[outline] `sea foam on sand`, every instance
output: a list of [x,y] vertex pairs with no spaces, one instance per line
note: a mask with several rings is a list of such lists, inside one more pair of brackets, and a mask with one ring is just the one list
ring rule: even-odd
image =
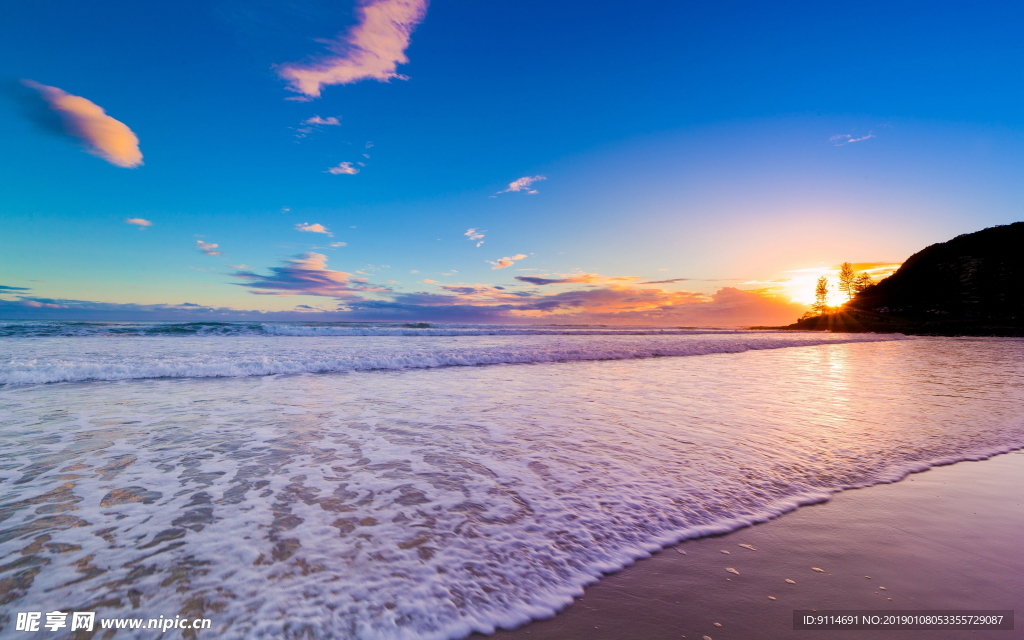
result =
[[[292,637],[383,639],[448,639],[552,615],[597,578],[678,540],[738,528],[848,488],[890,481],[937,463],[979,458],[1024,445],[1024,340],[915,339],[803,345],[689,357],[563,362],[522,366],[356,371],[327,375],[160,379],[8,386],[0,390],[3,454],[0,559],[19,562],[6,611],[98,610],[98,616],[211,616],[219,638]],[[511,344],[471,343],[465,349],[516,351],[520,335]],[[273,351],[283,338],[257,338]]]

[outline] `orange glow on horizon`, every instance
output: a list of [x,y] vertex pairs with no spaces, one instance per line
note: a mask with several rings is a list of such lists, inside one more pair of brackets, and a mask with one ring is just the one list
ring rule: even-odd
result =
[[[838,283],[839,265],[804,268],[785,272],[794,275],[778,283],[778,291],[794,302],[810,305],[815,302],[815,289],[818,278],[824,276],[828,279],[829,291],[827,302],[828,306],[840,306],[847,301],[847,295],[838,289]],[[877,282],[893,273],[900,267],[900,263],[851,263],[856,273],[864,272],[870,275],[873,281]]]

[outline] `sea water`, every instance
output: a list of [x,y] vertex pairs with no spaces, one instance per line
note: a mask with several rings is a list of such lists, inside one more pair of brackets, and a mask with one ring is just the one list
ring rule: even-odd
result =
[[547,327],[336,325],[7,323],[0,349],[0,635],[17,638],[12,616],[19,611],[96,611],[99,617],[208,617],[218,638],[449,639],[551,616],[601,576],[682,539],[737,529],[848,488],[893,481],[933,465],[978,458],[1024,446],[1024,341],[839,334]]

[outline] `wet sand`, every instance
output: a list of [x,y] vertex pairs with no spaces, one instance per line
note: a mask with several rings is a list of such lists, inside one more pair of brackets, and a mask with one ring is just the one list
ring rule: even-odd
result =
[[[641,640],[695,639],[731,640],[899,638],[903,639],[1024,638],[1024,459],[1024,452],[1019,451],[982,461],[959,463],[912,475],[897,483],[841,492],[825,503],[803,507],[779,518],[725,535],[688,541],[643,560],[587,588],[585,595],[556,617],[490,636],[502,640]],[[1015,609],[1017,618],[1014,631],[813,631],[792,629],[793,609]]]

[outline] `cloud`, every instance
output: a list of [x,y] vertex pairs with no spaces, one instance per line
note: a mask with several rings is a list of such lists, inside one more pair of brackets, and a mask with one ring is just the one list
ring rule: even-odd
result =
[[538,190],[529,188],[536,182],[546,180],[547,178],[541,175],[535,176],[524,176],[510,183],[509,184],[507,189],[497,192],[499,194],[504,193],[525,191],[529,194],[537,194]]
[[[891,275],[902,266],[902,263],[888,262],[867,262],[863,263],[852,263],[851,265],[855,272],[866,272],[877,280]],[[834,271],[838,272],[841,266],[836,266]]]
[[590,283],[599,281],[603,278],[595,274],[580,274],[580,275],[561,277],[563,278],[549,278],[534,276],[515,276],[516,280],[536,285],[560,284],[577,283]]
[[307,295],[332,297],[342,299],[358,297],[357,293],[391,291],[387,288],[368,284],[365,278],[356,278],[350,273],[327,269],[327,257],[323,254],[308,252],[286,261],[285,266],[270,268],[271,275],[260,275],[250,271],[238,271],[233,276],[248,281],[236,284],[253,289],[252,293],[264,295]]
[[240,270],[248,269],[248,265],[243,264],[240,264],[236,265],[227,265],[228,267],[233,269]]
[[287,312],[270,312],[176,305],[139,305],[51,299],[20,296],[18,300],[0,300],[0,316],[11,318],[55,318],[140,319],[163,320],[214,317],[225,320],[266,319],[310,319],[310,312],[323,321],[378,321],[497,322],[504,323],[549,321],[619,325],[692,326],[736,326],[789,324],[808,308],[763,291],[747,291],[725,286],[711,295],[638,286],[632,276],[610,277],[588,274],[609,284],[547,294],[536,289],[513,291],[489,284],[437,284],[432,292],[397,292],[387,287],[378,286],[344,272],[327,269],[326,256],[308,252],[285,261],[283,266],[272,268],[267,276],[244,270],[232,274],[255,294],[279,296],[311,295],[337,299],[337,309],[320,312],[300,307],[305,316],[292,318]]
[[333,55],[324,55],[305,64],[295,63],[280,65],[277,70],[278,74],[289,83],[289,89],[309,99],[319,97],[324,86],[354,83],[367,78],[385,82],[393,78],[407,79],[397,72],[397,65],[409,62],[404,52],[408,48],[411,32],[425,18],[428,0],[362,0],[357,10],[359,22],[346,33],[326,42]]
[[101,107],[83,97],[70,94],[56,87],[48,86],[29,80],[22,80],[23,85],[36,90],[49,107],[60,116],[64,133],[77,138],[85,143],[86,151],[120,167],[133,168],[143,164],[138,138],[127,125],[107,115]]
[[302,139],[307,137],[321,126],[340,126],[341,124],[339,117],[331,116],[326,118],[316,115],[302,121],[302,126],[293,129],[296,131],[295,138]]
[[847,144],[854,143],[870,139],[876,137],[873,132],[869,132],[868,134],[860,137],[854,137],[850,134],[842,134],[831,136],[828,141],[832,143],[836,146],[843,146]]
[[311,224],[307,223],[299,223],[295,225],[295,229],[302,232],[321,233],[333,238],[333,234],[329,232],[328,228],[318,223]]
[[485,261],[492,265],[492,270],[496,270],[506,268],[513,265],[516,261],[524,259],[528,256],[524,254],[517,254],[513,256],[500,258],[496,261]]
[[223,255],[222,252],[217,250],[219,246],[218,244],[208,243],[201,240],[196,240],[196,249],[204,254],[213,256],[218,255]]
[[124,220],[125,223],[138,226],[141,228],[152,226],[154,224],[150,221],[142,218],[128,218]]
[[358,174],[360,170],[352,166],[352,162],[341,162],[340,164],[334,167],[328,168],[325,172],[335,175],[345,174],[346,175],[353,175]]
[[16,287],[12,286],[0,285],[0,293],[8,291],[29,291],[31,288]]
[[647,281],[639,284],[667,284],[692,280],[688,278],[675,278],[671,279],[656,281]]
[[347,246],[347,242],[333,242],[329,244],[330,247],[335,248]]
[[480,247],[484,242],[485,232],[480,232],[474,228],[469,228],[463,235],[467,237],[471,241],[476,241],[476,247]]
[[316,125],[336,126],[340,126],[340,120],[334,116],[330,116],[326,118],[323,118],[318,115],[316,115],[303,121],[303,124]]
[[[388,299],[345,301],[344,317],[352,319],[402,320],[415,319],[443,322],[535,322],[543,320],[556,320],[561,323],[631,324],[665,326],[746,326],[758,324],[788,324],[808,309],[805,305],[792,303],[780,297],[726,287],[709,296],[699,293],[635,287],[629,283],[548,294],[525,291],[513,292],[491,285],[439,285],[440,293],[392,293]],[[629,278],[607,278],[607,280],[625,281]]]

